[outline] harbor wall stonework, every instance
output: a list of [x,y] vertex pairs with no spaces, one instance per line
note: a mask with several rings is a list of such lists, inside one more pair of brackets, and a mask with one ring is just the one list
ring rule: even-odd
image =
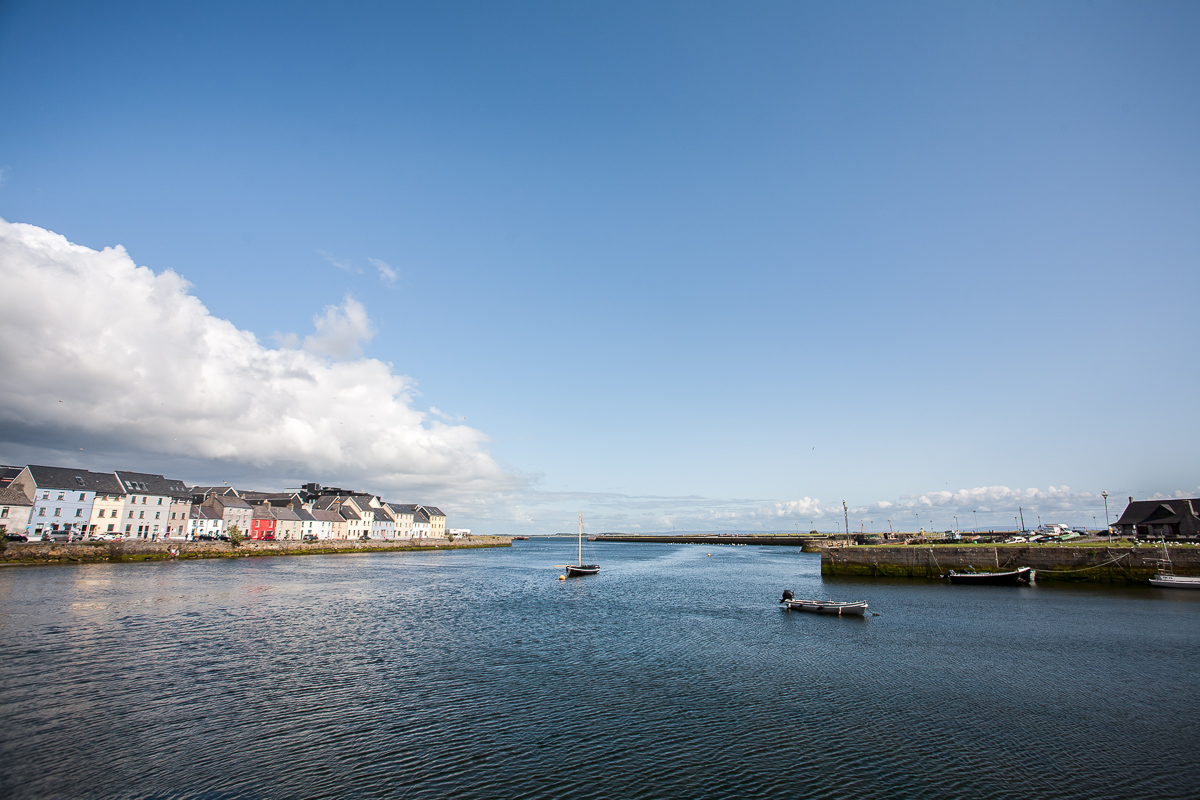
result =
[[178,560],[239,557],[418,551],[500,547],[511,546],[511,537],[473,536],[468,539],[427,539],[417,543],[405,541],[381,541],[323,540],[312,542],[288,541],[244,541],[237,548],[226,542],[188,542],[123,540],[111,542],[77,543],[60,543],[38,542],[26,543],[6,542],[0,554],[0,564],[44,564],[158,561],[171,559],[170,548],[178,548]]
[[[939,578],[951,569],[962,571],[998,572],[1030,567],[1037,571],[1036,579],[1040,581],[1081,581],[1115,583],[1147,582],[1161,568],[1162,547],[1104,546],[993,545],[953,546],[906,545],[886,546],[859,546],[826,547],[821,550],[821,573],[827,576],[850,576]],[[1183,576],[1200,576],[1200,546],[1178,546],[1169,548],[1174,573]]]

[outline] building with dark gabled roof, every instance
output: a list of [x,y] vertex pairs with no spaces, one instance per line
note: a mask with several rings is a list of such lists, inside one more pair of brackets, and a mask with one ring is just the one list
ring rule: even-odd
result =
[[162,475],[118,470],[115,474],[125,492],[125,503],[123,514],[124,535],[135,538],[156,539],[161,537],[184,538],[188,530],[192,495],[190,491],[181,481],[166,478]]
[[192,496],[192,502],[196,505],[200,505],[211,496],[228,496],[239,497],[238,493],[235,488],[227,484],[220,486],[192,486],[189,490]]
[[265,501],[275,507],[300,506],[304,501],[300,492],[275,492],[241,491],[240,496],[252,505],[258,505]]
[[1131,497],[1129,504],[1113,527],[1114,532],[1121,536],[1135,537],[1144,540],[1164,540],[1169,541],[1200,540],[1200,498],[1169,498],[1134,502]]
[[44,535],[65,539],[85,535],[89,531],[96,494],[124,494],[113,473],[97,473],[82,469],[32,465],[23,468],[9,485],[16,486],[33,501],[30,518],[26,527],[27,533],[31,538],[39,538]]

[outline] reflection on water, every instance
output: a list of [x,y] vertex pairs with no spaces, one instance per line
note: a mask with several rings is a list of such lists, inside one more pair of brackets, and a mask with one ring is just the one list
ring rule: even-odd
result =
[[[1028,588],[958,587],[926,581],[841,579],[822,582],[818,558],[789,548],[605,544],[594,549],[602,574],[559,583],[554,566],[573,556],[573,541],[521,542],[507,550],[0,569],[0,795],[11,797],[778,797],[1195,797],[1200,769],[1199,597],[1146,588],[1111,589],[1043,584]],[[845,619],[781,611],[775,602],[785,587],[802,596],[868,601],[879,616]]]

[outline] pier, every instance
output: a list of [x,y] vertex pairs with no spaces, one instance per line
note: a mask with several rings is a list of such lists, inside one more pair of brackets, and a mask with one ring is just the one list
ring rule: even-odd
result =
[[709,534],[685,535],[652,535],[607,533],[588,537],[589,541],[604,542],[659,543],[722,545],[764,545],[787,546],[804,546],[814,541],[828,538],[824,535],[804,534],[761,534],[731,535]]
[[[959,571],[1000,572],[1029,567],[1035,570],[1037,581],[1080,581],[1114,583],[1146,583],[1161,567],[1162,547],[1147,543],[1140,546],[1115,543],[1111,545],[1046,545],[1032,544],[990,545],[890,545],[826,546],[821,548],[821,572],[823,576],[857,576],[923,578],[941,578],[950,568]],[[1200,547],[1182,545],[1168,547],[1174,573],[1183,576],[1200,576]]]

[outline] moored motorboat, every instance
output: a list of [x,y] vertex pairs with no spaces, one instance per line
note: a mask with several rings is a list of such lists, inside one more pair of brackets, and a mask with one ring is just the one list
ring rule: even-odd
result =
[[1161,588],[1186,589],[1200,589],[1200,577],[1178,576],[1174,575],[1172,561],[1164,539],[1162,543],[1163,553],[1163,558],[1160,563],[1160,570],[1150,580],[1151,585]]
[[1195,589],[1200,590],[1200,577],[1178,576],[1161,572],[1150,579],[1151,585],[1162,588],[1191,589]]
[[789,610],[828,614],[859,616],[865,616],[869,605],[865,602],[843,602],[828,600],[797,600],[791,590],[785,590],[780,601]]
[[1035,580],[1036,573],[1032,568],[1024,567],[1013,571],[985,573],[978,572],[962,573],[951,570],[946,574],[952,584],[979,585],[1027,585]]

